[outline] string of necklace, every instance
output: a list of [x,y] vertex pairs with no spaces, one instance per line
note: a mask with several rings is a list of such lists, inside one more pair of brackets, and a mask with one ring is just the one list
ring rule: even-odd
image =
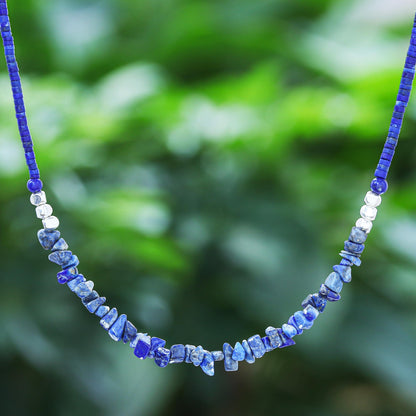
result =
[[167,347],[165,340],[145,333],[138,332],[137,328],[128,320],[126,314],[119,313],[117,308],[108,306],[105,298],[96,291],[92,280],[87,280],[78,270],[79,258],[70,251],[67,243],[60,235],[58,218],[53,215],[53,209],[47,201],[36,160],[32,140],[27,121],[18,66],[16,60],[14,42],[11,31],[6,0],[0,0],[0,24],[5,56],[10,79],[18,127],[29,173],[27,188],[31,192],[30,201],[35,207],[37,217],[42,220],[43,228],[38,231],[37,236],[42,248],[52,251],[47,258],[62,268],[57,274],[57,279],[60,284],[66,284],[71,291],[81,299],[82,303],[90,313],[100,318],[100,324],[114,341],[121,341],[132,348],[135,356],[141,359],[151,358],[161,368],[173,363],[190,363],[200,367],[207,375],[214,376],[214,362],[223,360],[225,371],[237,371],[241,361],[253,363],[268,352],[295,344],[294,337],[311,328],[318,317],[325,309],[328,302],[335,302],[341,299],[340,293],[344,284],[351,282],[351,267],[361,265],[360,256],[364,249],[366,240],[377,214],[377,208],[381,203],[381,195],[386,192],[388,186],[386,180],[389,168],[397,145],[403,118],[410,94],[415,71],[416,57],[416,15],[414,20],[411,37],[402,75],[396,102],[386,140],[370,186],[370,190],[366,193],[360,215],[352,229],[340,253],[341,261],[332,267],[332,271],[316,293],[309,294],[301,304],[302,308],[294,313],[281,327],[267,326],[264,336],[256,334],[234,344],[224,343],[222,350],[208,351],[200,345],[178,344]]

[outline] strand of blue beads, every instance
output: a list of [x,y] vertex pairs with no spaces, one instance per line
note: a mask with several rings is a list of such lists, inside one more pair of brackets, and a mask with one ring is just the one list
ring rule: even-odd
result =
[[39,192],[43,187],[33,148],[33,143],[29,129],[26,114],[18,65],[16,59],[14,41],[11,31],[6,0],[0,0],[0,22],[1,34],[3,42],[4,50],[12,91],[18,127],[21,140],[25,154],[26,163],[29,171],[29,179],[27,185],[29,192]]

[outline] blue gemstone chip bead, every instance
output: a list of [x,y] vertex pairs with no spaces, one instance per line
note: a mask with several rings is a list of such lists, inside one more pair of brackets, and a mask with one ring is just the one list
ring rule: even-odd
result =
[[[214,359],[214,361],[220,361],[224,360],[224,353],[221,351],[212,351],[211,353]],[[187,360],[186,362],[188,362]]]
[[171,346],[170,351],[170,363],[180,363],[184,361],[186,352],[185,351],[185,346],[182,344],[176,344]]
[[232,355],[232,359],[236,361],[243,361],[245,358],[245,352],[240,342],[236,342]]
[[127,320],[127,316],[124,314],[120,314],[117,319],[111,327],[108,332],[109,336],[115,341],[119,341],[122,339],[125,327]]
[[148,354],[148,358],[154,358],[156,350],[160,347],[165,347],[166,343],[166,341],[160,338],[156,337],[152,337],[151,340],[150,350]]
[[190,357],[191,362],[196,366],[198,366],[202,363],[204,356],[205,352],[202,346],[198,346],[191,352]]
[[270,326],[266,328],[265,332],[266,334],[269,338],[271,347],[274,348],[278,348],[282,344],[282,340],[279,334],[278,329],[271,326]]
[[99,298],[99,294],[94,290],[92,290],[89,294],[83,297],[82,298],[82,302],[84,305],[85,306],[94,300]]
[[86,281],[85,277],[81,274],[80,273],[77,277],[69,281],[68,281],[67,285],[71,291],[74,291],[77,286],[81,283]]
[[349,236],[349,240],[356,243],[360,243],[361,244],[365,242],[368,236],[368,234],[361,229],[357,227],[353,227]]
[[38,240],[42,247],[46,250],[51,250],[55,243],[59,240],[60,236],[60,231],[56,230],[50,230],[40,229],[37,234]]
[[76,286],[73,292],[78,296],[78,297],[83,298],[88,295],[92,292],[94,286],[94,282],[90,280],[90,281],[81,282],[77,287]]
[[238,361],[237,361],[232,358],[233,350],[233,349],[229,343],[225,343],[223,344],[224,362],[224,367],[225,371],[229,372],[238,370]]
[[191,363],[191,354],[194,349],[195,351],[196,346],[188,344],[186,344],[185,347],[185,360],[183,360],[187,363]]
[[340,277],[344,283],[346,283],[350,282],[352,277],[351,274],[351,268],[350,266],[338,265],[334,265],[333,268],[334,272],[336,272]]
[[76,267],[71,268],[65,269],[57,273],[57,277],[58,283],[63,284],[67,283],[72,280],[76,278],[78,275],[78,271]]
[[109,330],[116,320],[118,316],[118,312],[116,308],[112,308],[105,316],[104,315],[100,321],[100,325],[106,330]]
[[254,335],[249,338],[248,339],[247,341],[252,351],[255,358],[261,358],[266,352],[266,350],[261,338],[259,335]]
[[287,346],[295,345],[295,341],[291,338],[286,335],[282,328],[277,328],[278,332],[282,340],[282,342],[280,346],[278,347],[280,348],[289,347]]
[[62,238],[60,238],[53,246],[51,249],[51,251],[63,251],[68,249],[69,247],[65,240]]
[[213,356],[210,352],[206,352],[203,359],[202,364],[201,362],[200,366],[204,373],[210,376],[214,376],[214,361],[215,361]]
[[[140,333],[137,338],[137,342],[134,351],[134,353],[138,358],[143,359],[147,358],[148,355],[150,351],[151,345],[151,338],[149,335]],[[161,349],[159,346],[158,350]]]
[[170,350],[162,347],[159,347],[155,352],[155,363],[160,367],[165,367],[169,364],[170,358]]
[[106,301],[106,298],[104,297],[99,297],[85,304],[86,307],[89,312],[97,314],[98,310],[102,304],[103,305]]
[[52,262],[53,262],[64,268],[67,265],[71,262],[72,258],[72,252],[67,250],[63,250],[65,251],[59,251],[53,252],[49,254],[48,259]]
[[250,364],[254,363],[255,361],[255,357],[246,339],[242,341],[242,346],[245,352],[245,361]]
[[106,305],[100,305],[95,312],[95,315],[101,318],[105,316],[110,311],[110,307]]
[[131,322],[127,320],[126,323],[123,335],[123,343],[126,343],[130,342],[136,337],[137,333],[137,329]]
[[331,272],[333,273],[330,273],[325,281],[325,286],[329,289],[337,293],[341,292],[341,291],[343,287],[343,282],[340,275],[335,272]]

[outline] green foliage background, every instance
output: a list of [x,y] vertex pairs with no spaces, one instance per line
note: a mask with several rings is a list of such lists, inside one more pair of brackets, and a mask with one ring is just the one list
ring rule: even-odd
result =
[[[167,339],[169,344],[191,343],[215,350],[286,321],[307,294],[316,290],[339,259],[338,253],[357,217],[381,150],[395,100],[415,10],[409,2],[326,0],[303,1],[275,0],[120,0],[84,1],[20,0],[9,5],[31,129],[46,192],[61,222],[60,230],[81,261],[80,271],[95,282],[97,290],[144,331]],[[135,359],[130,348],[114,343],[68,289],[55,283],[57,270],[35,240],[40,221],[36,220],[25,189],[27,175],[19,142],[4,62],[0,73],[0,226],[1,230],[0,353],[2,415],[138,415],[226,415],[379,416],[416,414],[416,145],[416,104],[411,100],[389,181],[390,185],[364,253],[362,266],[354,270],[352,283],[343,289],[341,302],[329,305],[312,330],[297,338],[297,347],[274,351],[252,365],[241,363],[239,373],[225,373],[220,363],[212,379],[191,365],[172,365],[165,369]]]

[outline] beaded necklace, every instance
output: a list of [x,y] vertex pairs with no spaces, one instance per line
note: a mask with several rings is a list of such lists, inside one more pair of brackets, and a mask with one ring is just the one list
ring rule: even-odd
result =
[[333,271],[329,274],[317,293],[308,295],[302,303],[302,310],[297,311],[279,328],[268,326],[263,337],[257,334],[233,345],[224,342],[222,350],[209,351],[200,346],[177,344],[167,348],[165,340],[139,332],[127,318],[126,314],[120,314],[116,308],[107,306],[105,297],[99,295],[94,288],[94,283],[78,272],[79,258],[70,251],[67,243],[60,235],[58,218],[52,215],[53,208],[48,204],[36,161],[33,144],[27,122],[21,84],[9,19],[6,0],[0,0],[0,24],[5,54],[12,90],[18,127],[29,172],[27,187],[31,193],[30,201],[35,207],[37,217],[42,220],[43,228],[37,232],[38,239],[43,248],[51,251],[48,258],[63,269],[57,273],[58,283],[67,285],[70,290],[78,296],[88,311],[100,318],[100,324],[114,341],[121,341],[129,345],[139,359],[153,358],[158,367],[165,367],[169,364],[185,362],[199,366],[207,375],[214,376],[214,361],[224,361],[225,371],[237,371],[240,361],[252,363],[267,352],[295,344],[294,337],[311,328],[315,320],[324,310],[328,302],[340,301],[343,284],[351,281],[351,267],[361,265],[360,256],[381,202],[381,196],[387,189],[387,174],[397,145],[403,118],[410,94],[415,71],[416,57],[416,15],[414,22],[411,37],[398,94],[386,140],[370,188],[364,199],[364,204],[360,210],[360,217],[355,223],[340,255],[342,259],[339,264],[333,265]]

